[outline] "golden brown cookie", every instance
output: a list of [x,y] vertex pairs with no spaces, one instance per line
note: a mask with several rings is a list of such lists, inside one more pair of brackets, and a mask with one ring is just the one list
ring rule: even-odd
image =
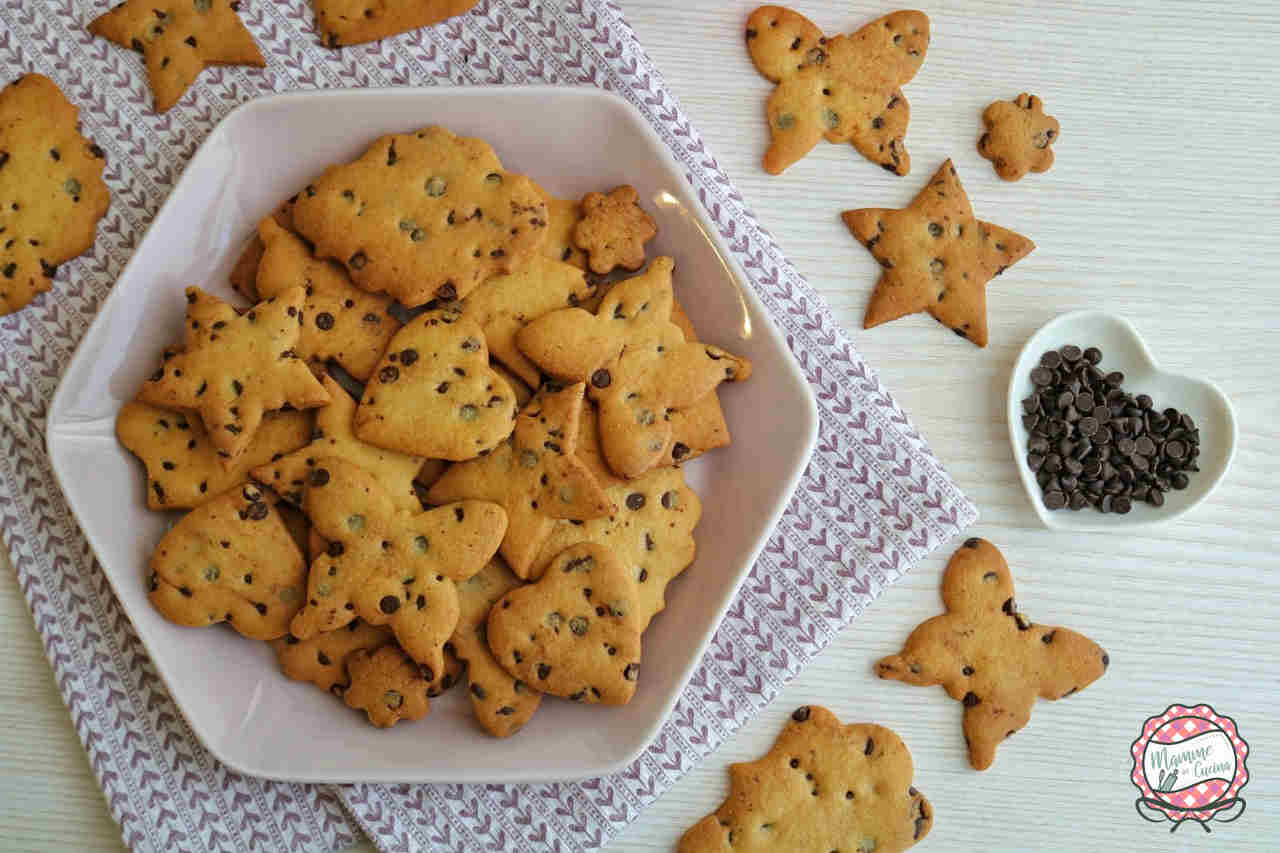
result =
[[607,194],[589,192],[581,201],[582,219],[573,227],[573,245],[587,253],[589,269],[598,274],[606,274],[618,267],[631,271],[639,270],[646,263],[644,244],[657,235],[657,224],[639,205],[637,191],[631,185],[621,185]]
[[500,549],[504,559],[518,577],[529,577],[530,566],[552,530],[556,519],[584,520],[607,515],[614,509],[599,481],[577,457],[580,423],[584,410],[584,385],[580,382],[557,391],[544,387],[520,413],[511,441],[501,444],[490,455],[451,466],[433,485],[425,497],[428,503],[437,505],[470,498],[493,501],[505,508],[510,521]]
[[516,411],[515,394],[502,377],[491,369],[484,335],[478,323],[451,309],[439,309],[417,316],[394,336],[372,379],[366,386],[354,420],[356,433],[365,442],[426,458],[464,461],[490,452],[512,432]]
[[910,752],[896,733],[885,727],[865,723],[844,725],[827,709],[817,705],[798,708],[768,754],[756,761],[730,765],[731,793],[718,810],[690,828],[679,841],[678,853],[774,853],[778,851],[900,853],[927,836],[933,821],[933,807],[912,784],[914,770]]
[[530,178],[504,170],[495,152],[481,139],[458,137],[444,127],[432,126],[414,133],[386,135],[377,140],[355,161],[330,167],[300,193],[292,215],[297,231],[314,245],[316,257],[333,258],[345,266],[357,286],[372,293],[384,292],[411,309],[435,299],[463,299],[488,277],[511,272],[540,250],[547,226],[546,197]]
[[141,460],[146,468],[148,508],[154,510],[189,509],[207,502],[247,478],[249,470],[306,445],[312,434],[312,418],[309,412],[279,412],[266,415],[246,448],[229,468],[223,464],[223,458],[211,443],[200,418],[132,401],[124,404],[116,418],[116,434],[121,443]]
[[269,217],[258,226],[264,253],[259,261],[255,285],[259,299],[278,296],[295,287],[303,287],[306,294],[303,310],[305,318],[296,348],[299,357],[320,365],[331,359],[362,383],[369,379],[392,338],[402,325],[387,311],[393,302],[386,296],[366,293],[354,286],[343,268],[336,264],[316,259],[303,241]]
[[324,376],[323,384],[331,399],[331,403],[317,411],[310,443],[286,455],[254,467],[251,473],[255,480],[270,487],[286,500],[295,505],[302,505],[305,488],[311,473],[320,458],[330,456],[345,459],[373,476],[399,509],[416,512],[422,509],[413,484],[424,463],[422,458],[388,450],[365,443],[355,436],[353,429],[356,401],[332,377]]
[[58,265],[87,251],[94,242],[97,224],[107,210],[110,195],[102,178],[104,162],[102,149],[78,132],[78,110],[49,78],[36,74],[27,74],[0,90],[0,317],[22,309],[38,294],[49,290]]
[[346,658],[346,667],[350,681],[343,698],[349,707],[365,711],[370,724],[380,728],[390,727],[403,720],[413,721],[425,717],[429,711],[429,684],[417,664],[395,645],[383,645],[375,651],[360,649],[353,652]]
[[1022,92],[1013,102],[997,101],[987,107],[983,115],[985,130],[978,142],[979,154],[991,161],[996,172],[1003,180],[1018,181],[1028,172],[1045,172],[1053,165],[1054,155],[1051,146],[1059,136],[1060,126],[1056,118],[1045,114],[1041,98]]
[[357,619],[336,630],[317,634],[304,641],[290,634],[271,643],[283,673],[290,679],[310,682],[321,689],[341,697],[350,683],[345,664],[346,657],[358,649],[374,650],[394,642],[394,635],[388,627],[370,625]]
[[769,97],[766,110],[772,143],[763,160],[764,170],[777,175],[810,151],[821,137],[831,142],[850,142],[861,154],[894,174],[905,175],[911,164],[904,142],[910,110],[900,87],[911,81],[923,63],[930,39],[930,22],[924,12],[897,11],[871,22],[853,34],[827,37],[803,15],[779,6],[761,6],[749,17],[746,30],[747,47],[759,73],[779,85]]
[[[672,426],[671,437],[662,458],[655,467],[664,467],[689,461],[710,450],[729,445],[731,441],[730,431],[719,400],[718,391],[713,391],[686,408],[672,411],[670,417]],[[692,322],[677,301],[673,301],[671,320],[681,331],[687,341],[699,341],[698,336]]]
[[633,696],[640,669],[641,628],[634,580],[609,548],[583,542],[558,554],[537,583],[508,591],[494,605],[488,618],[487,641],[496,660],[508,673],[543,692],[583,703],[626,704]]
[[544,256],[585,270],[587,266],[587,257],[585,252],[574,244],[573,239],[574,230],[582,218],[581,206],[578,199],[568,199],[548,198],[548,227],[542,250]]
[[90,23],[89,32],[143,53],[158,112],[165,112],[176,103],[206,65],[229,64],[263,67],[265,62],[251,35],[238,16],[239,0],[125,0]]
[[246,637],[267,641],[284,635],[301,604],[306,568],[302,554],[263,489],[247,484],[235,487],[192,511],[171,528],[156,547],[150,562],[149,599],[167,619],[186,626],[201,627],[225,621]]
[[751,361],[709,344],[687,341],[679,328],[671,322],[673,261],[667,257],[657,258],[646,272],[613,286],[594,315],[580,308],[561,309],[539,317],[516,335],[520,349],[543,370],[563,382],[589,382],[591,398],[598,404],[604,453],[611,469],[623,477],[637,477],[661,462],[672,441],[671,411],[687,408],[712,392],[721,381],[743,381],[751,375]]
[[955,333],[984,348],[988,340],[986,283],[1032,251],[1035,246],[1031,240],[994,224],[977,220],[951,161],[947,160],[906,209],[897,210],[873,208],[844,211],[841,217],[855,238],[864,244],[884,269],[867,308],[863,326],[867,329],[924,310]]
[[531,321],[551,311],[568,306],[577,306],[589,300],[595,293],[595,285],[587,282],[580,268],[536,254],[528,262],[513,273],[490,278],[463,301],[461,306],[462,314],[480,325],[491,356],[517,375],[528,385],[535,387],[542,381],[538,367],[521,353],[515,342],[517,332]]
[[983,771],[991,765],[998,744],[1028,724],[1036,696],[1052,701],[1072,694],[1101,677],[1110,662],[1107,653],[1087,637],[1067,629],[1033,623],[1017,610],[1012,575],[998,548],[983,539],[971,538],[952,556],[943,579],[942,594],[946,612],[921,624],[911,633],[901,653],[883,659],[876,665],[879,676],[921,686],[941,685],[951,697],[964,705],[964,731],[972,767]]
[[515,576],[500,559],[495,557],[477,574],[457,585],[460,613],[458,625],[445,650],[452,647],[458,658],[466,662],[468,681],[468,693],[476,719],[485,730],[496,737],[507,737],[520,730],[536,711],[541,702],[541,694],[501,668],[490,651],[486,638],[488,616],[493,604],[507,592],[522,585],[522,581]]
[[248,446],[266,413],[288,406],[301,410],[327,404],[329,395],[294,350],[304,318],[301,310],[305,295],[302,288],[295,288],[256,305],[241,316],[231,306],[193,286],[187,289],[186,349],[165,359],[161,367],[145,382],[137,400],[158,407],[198,410],[213,446],[224,454],[224,465],[229,469]]
[[312,562],[307,587],[307,603],[290,624],[290,632],[302,640],[343,626],[358,617],[373,625],[390,625],[405,652],[436,674],[444,671],[442,647],[456,626],[459,613],[454,580],[464,580],[481,569],[497,550],[507,523],[502,507],[481,501],[463,501],[418,514],[399,510],[373,476],[342,458],[319,458],[311,473],[303,506],[315,529],[329,543],[326,553]]
[[[242,251],[229,276],[229,283],[235,291],[252,303],[260,301],[256,283],[259,265],[265,249],[256,229],[249,242]],[[293,232],[292,211],[297,198],[295,194],[284,202],[271,214],[274,221],[282,228]]]
[[475,5],[478,0],[314,0],[317,26],[324,44],[332,48],[374,41],[437,23],[451,17],[465,13]]

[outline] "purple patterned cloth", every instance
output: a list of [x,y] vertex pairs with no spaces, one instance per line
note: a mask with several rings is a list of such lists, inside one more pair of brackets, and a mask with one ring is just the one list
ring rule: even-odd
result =
[[[112,202],[92,251],[63,267],[51,292],[0,325],[0,524],[22,588],[79,735],[127,846],[139,851],[276,850],[333,851],[352,844],[362,831],[384,850],[583,850],[601,848],[692,767],[748,721],[890,583],[977,517],[914,428],[858,354],[822,300],[789,263],[730,182],[661,80],[617,6],[600,0],[486,0],[464,17],[372,45],[332,51],[318,45],[308,0],[249,0],[241,12],[268,59],[268,68],[208,68],[174,110],[157,116],[139,57],[87,33],[87,24],[115,0],[0,0],[0,55],[6,83],[25,70],[46,74],[81,108],[84,132],[105,149]],[[525,83],[596,85],[622,94],[641,110],[685,169],[687,179],[742,265],[818,395],[821,422],[817,451],[784,515],[658,738],[630,767],[615,776],[578,783],[516,786],[406,785],[315,786],[262,781],[232,773],[213,759],[189,731],[115,597],[56,486],[42,443],[47,407],[62,369],[173,183],[208,132],[233,107],[261,94],[304,88]]]

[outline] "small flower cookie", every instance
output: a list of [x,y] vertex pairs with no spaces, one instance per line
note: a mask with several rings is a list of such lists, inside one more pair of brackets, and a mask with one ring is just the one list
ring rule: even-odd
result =
[[657,223],[639,206],[637,190],[629,185],[621,185],[606,195],[598,192],[588,193],[581,201],[583,217],[574,227],[573,236],[574,245],[588,253],[588,266],[592,272],[603,275],[618,267],[631,271],[638,270],[645,262],[644,244],[657,235]]
[[1045,114],[1041,98],[1023,92],[1013,102],[997,101],[986,108],[982,117],[986,130],[978,140],[978,151],[985,158],[992,161],[996,173],[1005,181],[1017,181],[1029,172],[1045,172],[1053,165],[1054,157],[1051,145],[1056,141],[1060,131],[1059,122],[1052,116]]
[[370,723],[378,728],[387,728],[403,720],[418,720],[428,715],[430,685],[417,664],[395,645],[385,645],[372,652],[367,649],[356,650],[347,657],[346,667],[350,682],[344,693],[344,700],[349,707],[365,711]]

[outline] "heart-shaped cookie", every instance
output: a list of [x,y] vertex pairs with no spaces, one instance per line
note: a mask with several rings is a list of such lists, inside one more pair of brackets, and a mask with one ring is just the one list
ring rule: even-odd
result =
[[512,590],[497,601],[489,615],[487,637],[491,652],[507,672],[538,690],[575,701],[616,705],[628,703],[634,693],[641,653],[641,631],[635,583],[611,551],[599,545],[583,543],[564,550],[552,561],[538,583]]

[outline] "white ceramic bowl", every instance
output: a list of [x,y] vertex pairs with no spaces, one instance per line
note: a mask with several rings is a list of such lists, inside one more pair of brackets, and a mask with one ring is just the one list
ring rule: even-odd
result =
[[[625,100],[593,88],[520,87],[438,88],[293,93],[261,99],[234,110],[209,136],[166,201],[82,342],[51,404],[47,441],[53,469],[110,582],[191,728],[216,757],[236,770],[258,776],[306,781],[374,781],[521,782],[576,779],[619,771],[656,735],[790,496],[817,439],[816,404],[808,384],[661,139]],[[355,157],[380,133],[409,131],[435,122],[491,141],[508,168],[531,175],[556,197],[571,197],[624,182],[634,184],[661,229],[649,252],[676,258],[676,293],[704,339],[749,356],[756,366],[751,381],[720,391],[734,443],[687,465],[688,480],[703,500],[697,560],[667,591],[668,606],[645,634],[642,672],[635,698],[623,708],[600,708],[548,699],[522,733],[504,741],[480,732],[461,687],[434,701],[428,719],[381,732],[311,685],[285,680],[266,644],[245,640],[224,626],[189,630],[165,621],[147,602],[143,580],[147,557],[174,516],[146,511],[142,467],[113,437],[116,412],[155,367],[162,348],[180,337],[186,285],[197,284],[231,299],[226,274],[260,219],[327,165]]]
[[[1237,441],[1237,426],[1232,406],[1224,394],[1211,381],[1162,370],[1133,325],[1123,318],[1098,311],[1077,311],[1058,316],[1036,332],[1025,344],[1014,365],[1008,389],[1008,426],[1015,463],[1030,501],[1042,522],[1049,528],[1076,531],[1106,531],[1162,524],[1180,517],[1204,501],[1228,472]],[[1192,416],[1201,434],[1199,472],[1191,474],[1188,489],[1167,491],[1165,504],[1160,509],[1135,500],[1131,513],[1102,513],[1090,505],[1078,511],[1046,509],[1035,476],[1026,461],[1029,434],[1022,421],[1021,401],[1033,392],[1030,374],[1044,352],[1058,349],[1067,344],[1099,348],[1104,355],[1100,367],[1104,372],[1119,371],[1126,377],[1122,387],[1128,394],[1150,394],[1158,411],[1171,406]]]

